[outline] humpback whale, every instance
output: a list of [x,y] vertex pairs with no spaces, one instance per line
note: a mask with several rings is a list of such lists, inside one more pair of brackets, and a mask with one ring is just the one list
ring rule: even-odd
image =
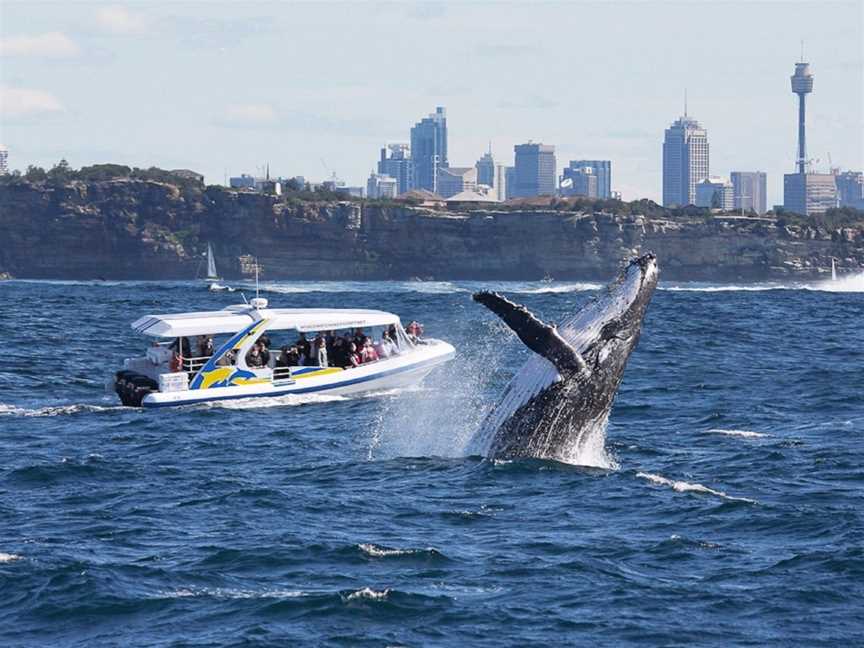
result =
[[469,445],[469,452],[495,459],[509,459],[527,457],[573,462],[596,429],[604,429],[628,359],[640,336],[642,321],[658,280],[658,267],[654,254],[646,254],[629,262],[616,279],[593,300],[558,326],[545,324],[523,306],[513,303],[497,293],[484,291],[473,294],[473,298],[499,316],[536,355],[532,356],[510,382],[498,404],[490,411]]

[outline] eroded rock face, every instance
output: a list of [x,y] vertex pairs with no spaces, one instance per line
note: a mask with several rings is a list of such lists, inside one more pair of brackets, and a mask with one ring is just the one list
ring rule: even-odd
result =
[[781,225],[770,219],[732,217],[680,220],[600,213],[586,214],[540,208],[501,212],[491,207],[461,212],[439,211],[400,205],[303,201],[215,188],[183,187],[145,180],[115,180],[89,183],[75,182],[59,187],[26,183],[0,186],[0,273],[36,278],[191,278],[202,270],[202,257],[209,241],[214,247],[220,272],[229,278],[240,273],[240,255],[258,256],[267,278],[362,279],[427,277],[450,278],[538,279],[548,275],[561,279],[603,279],[615,273],[621,260],[650,249],[657,253],[668,279],[751,280],[796,276],[811,277],[829,273],[832,256],[847,271],[864,267],[864,226],[827,231],[811,226]]

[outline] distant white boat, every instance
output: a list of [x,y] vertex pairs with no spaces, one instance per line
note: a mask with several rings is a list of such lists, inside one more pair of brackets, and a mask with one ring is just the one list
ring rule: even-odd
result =
[[229,286],[220,283],[221,281],[216,268],[215,259],[213,252],[212,245],[208,243],[207,260],[207,273],[204,281],[208,284],[208,289],[213,292],[220,292],[222,291],[233,292],[236,290]]
[[831,263],[831,277],[832,281],[837,281],[837,276],[835,262],[835,260],[832,256]]
[[215,283],[221,280],[217,273],[214,255],[213,252],[212,245],[208,243],[207,258],[207,274],[204,280],[210,283]]

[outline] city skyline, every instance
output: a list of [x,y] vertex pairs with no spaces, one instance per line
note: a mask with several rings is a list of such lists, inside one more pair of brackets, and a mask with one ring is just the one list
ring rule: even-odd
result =
[[[788,88],[788,67],[805,39],[807,57],[819,74],[818,100],[808,112],[808,154],[827,170],[829,152],[835,167],[864,168],[862,128],[861,4],[852,2],[748,4],[748,21],[736,21],[729,8],[687,3],[709,28],[666,42],[651,28],[688,23],[679,3],[628,4],[627,11],[599,4],[521,6],[504,4],[491,13],[478,5],[290,5],[265,4],[239,17],[232,5],[211,3],[206,20],[194,4],[40,5],[5,3],[0,27],[3,98],[1,142],[10,148],[10,166],[51,165],[64,156],[74,166],[103,162],[196,169],[213,184],[269,161],[275,173],[324,179],[333,171],[353,185],[363,185],[383,145],[406,140],[409,127],[438,104],[447,107],[451,166],[471,165],[491,146],[496,161],[511,165],[513,146],[530,140],[554,143],[560,171],[570,159],[609,159],[615,166],[615,186],[628,200],[644,197],[661,202],[661,166],[658,145],[664,129],[682,109],[684,87],[689,88],[689,110],[711,134],[711,173],[727,177],[735,169],[766,171],[768,204],[782,203],[782,175],[794,171],[796,113]],[[372,79],[365,70],[411,43],[410,60],[394,62],[396,74]],[[572,34],[577,33],[581,63],[576,76],[539,62],[573,57]],[[521,32],[527,23],[542,25],[544,37],[526,44]],[[465,77],[455,74],[457,59],[465,61]],[[486,31],[478,35],[473,28],[481,14]],[[728,30],[735,28],[737,46],[729,47]],[[365,39],[348,38],[361,29]]]

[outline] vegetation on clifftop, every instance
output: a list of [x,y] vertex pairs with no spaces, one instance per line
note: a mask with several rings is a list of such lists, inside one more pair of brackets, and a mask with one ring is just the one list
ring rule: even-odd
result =
[[[16,170],[0,177],[0,187],[26,183],[51,186],[64,186],[74,182],[95,182],[125,180],[150,181],[173,185],[184,191],[205,191],[212,198],[223,192],[250,192],[243,190],[230,189],[220,185],[211,185],[205,188],[203,175],[186,169],[167,170],[155,167],[141,168],[109,163],[86,166],[74,170],[64,158],[49,169],[31,165],[22,173]],[[642,216],[647,218],[680,221],[709,221],[719,216],[759,217],[756,213],[722,212],[692,205],[670,208],[664,207],[647,198],[628,202],[615,199],[595,199],[580,197],[541,197],[515,199],[502,203],[491,203],[480,206],[452,205],[442,208],[452,212],[463,212],[467,210],[522,211],[539,209],[578,213],[603,213],[618,216]],[[780,209],[777,213],[769,212],[766,216],[774,219],[777,226],[813,227],[830,231],[845,227],[864,228],[864,211],[848,207],[829,209],[824,215],[804,216]],[[291,205],[307,202],[314,203],[341,201],[362,202],[366,205],[391,206],[398,204],[414,205],[413,201],[396,199],[363,200],[350,197],[343,193],[320,188],[312,190],[309,185],[302,186],[293,179],[283,184],[281,197],[273,196],[274,200]]]

